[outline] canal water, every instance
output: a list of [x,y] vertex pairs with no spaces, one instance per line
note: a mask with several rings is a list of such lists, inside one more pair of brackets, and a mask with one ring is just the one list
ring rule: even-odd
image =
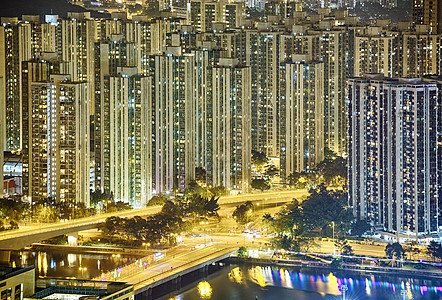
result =
[[134,262],[141,257],[130,255],[114,254],[88,253],[84,254],[76,253],[69,253],[65,251],[13,251],[11,254],[11,265],[16,267],[34,265],[36,272],[36,278],[42,278],[46,277],[55,278],[65,278],[88,279],[100,276],[102,274],[114,270],[119,267],[125,266]]
[[[247,264],[227,266],[203,280],[198,281],[191,287],[185,288],[172,296],[165,297],[164,299],[181,300],[193,300],[202,299],[223,300],[227,299],[232,300],[283,300],[287,299],[306,300],[326,299],[369,300],[374,299],[378,300],[405,299],[442,299],[442,278],[440,281],[422,280],[410,278],[400,278],[391,276],[350,274],[341,271],[337,273],[314,269],[307,270],[296,268],[273,266],[259,266]],[[343,290],[346,290],[344,299]]]

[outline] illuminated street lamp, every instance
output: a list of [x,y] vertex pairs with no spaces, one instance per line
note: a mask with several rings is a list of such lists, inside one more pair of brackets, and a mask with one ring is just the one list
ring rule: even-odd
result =
[[87,268],[85,267],[79,267],[80,272],[81,270],[81,274],[82,278],[83,276],[84,271],[87,271]]

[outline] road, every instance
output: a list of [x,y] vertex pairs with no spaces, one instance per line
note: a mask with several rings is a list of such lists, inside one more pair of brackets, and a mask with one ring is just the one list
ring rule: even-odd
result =
[[[159,205],[145,208],[119,212],[101,214],[91,217],[50,224],[39,224],[19,229],[0,233],[0,250],[17,250],[33,243],[60,235],[96,228],[97,225],[105,221],[108,217],[112,216],[127,217],[152,215],[159,212],[161,208]],[[256,202],[261,201],[268,204],[275,203],[285,203],[295,197],[300,197],[307,192],[304,190],[297,190],[293,191],[285,191],[258,193],[234,196],[225,196],[220,198],[219,203],[221,207],[233,207],[241,203],[248,201]]]

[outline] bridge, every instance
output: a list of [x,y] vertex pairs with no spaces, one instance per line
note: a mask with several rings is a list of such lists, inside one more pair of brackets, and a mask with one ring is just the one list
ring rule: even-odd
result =
[[[9,259],[9,251],[14,250],[18,250],[37,242],[66,234],[75,234],[81,231],[97,228],[99,224],[105,221],[107,217],[114,216],[123,217],[144,216],[151,215],[159,212],[161,208],[159,205],[145,208],[113,213],[101,214],[91,217],[73,220],[52,224],[43,224],[29,228],[24,228],[0,233],[0,261],[5,261]],[[306,190],[299,190],[297,191],[285,191],[247,194],[246,195],[226,196],[221,197],[218,202],[223,208],[240,204],[247,201],[267,203],[284,203],[289,201],[295,197],[299,197],[306,194]],[[2,257],[6,254],[6,257]]]
[[96,228],[110,216],[127,217],[132,217],[138,215],[147,215],[154,214],[160,211],[161,207],[155,206],[141,209],[118,212],[97,215],[97,216],[73,220],[51,224],[43,224],[29,228],[24,228],[16,230],[2,232],[0,235],[0,250],[18,250],[23,248],[36,242],[52,238],[58,236]]
[[113,281],[126,282],[132,284],[134,288],[135,297],[137,300],[157,298],[179,289],[184,286],[206,276],[210,273],[220,268],[222,264],[220,262],[230,257],[239,247],[235,242],[230,242],[214,237],[217,241],[215,243],[201,244],[198,249],[188,244],[168,253],[164,256],[165,252],[157,252],[161,255],[157,261],[152,260],[152,255],[140,259],[130,265],[125,266],[109,272],[93,279],[95,281]]

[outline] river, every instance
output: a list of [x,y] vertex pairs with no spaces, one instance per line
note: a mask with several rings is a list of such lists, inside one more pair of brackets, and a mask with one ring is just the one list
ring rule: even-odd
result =
[[34,265],[36,270],[36,278],[42,278],[46,277],[57,278],[65,278],[90,279],[117,268],[135,262],[139,257],[133,255],[90,253],[71,253],[63,251],[49,251],[12,251],[10,263],[17,267],[30,265]]
[[308,270],[291,267],[284,268],[276,266],[255,266],[248,264],[227,266],[204,280],[197,282],[192,286],[185,288],[174,295],[166,297],[163,299],[184,300],[209,299],[216,300],[244,300],[248,299],[282,300],[289,299],[304,300],[344,299],[342,289],[348,289],[345,293],[345,299],[350,300],[355,299],[359,300],[424,299],[442,299],[442,282],[433,282],[429,280],[421,280],[410,278],[400,278],[391,276],[350,274],[341,271],[335,274],[321,270]]

